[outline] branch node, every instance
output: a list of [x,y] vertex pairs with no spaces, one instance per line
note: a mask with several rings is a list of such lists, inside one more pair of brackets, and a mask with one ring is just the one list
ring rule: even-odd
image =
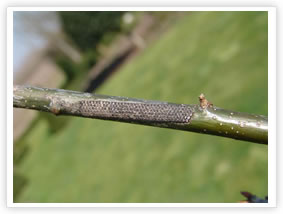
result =
[[201,108],[204,109],[209,108],[207,107],[211,107],[214,105],[206,99],[203,93],[201,93],[199,97],[200,105]]
[[61,107],[60,102],[59,100],[55,99],[53,99],[50,103],[49,105],[50,109],[51,112],[56,115],[56,116],[60,114]]

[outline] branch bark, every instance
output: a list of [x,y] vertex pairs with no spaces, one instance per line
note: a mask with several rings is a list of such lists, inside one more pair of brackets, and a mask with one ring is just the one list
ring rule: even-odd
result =
[[101,95],[56,89],[51,89],[28,86],[14,86],[13,106],[17,108],[22,108],[31,109],[48,112],[58,115],[67,115],[116,121],[132,123],[167,128],[182,130],[214,135],[252,142],[263,144],[268,144],[268,120],[266,116],[236,112],[219,108],[214,106],[203,98],[203,94],[200,98],[200,105],[195,105],[177,104],[164,102],[135,99],[130,98]]

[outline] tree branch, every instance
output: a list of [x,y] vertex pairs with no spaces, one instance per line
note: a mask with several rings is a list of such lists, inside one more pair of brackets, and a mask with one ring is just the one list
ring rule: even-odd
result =
[[268,120],[266,116],[236,112],[215,107],[205,99],[203,95],[200,96],[200,105],[194,105],[178,104],[163,102],[142,100],[129,98],[101,95],[56,89],[51,89],[26,86],[14,86],[13,106],[17,108],[25,108],[48,112],[58,115],[69,115],[83,117],[117,121],[182,130],[214,135],[263,144],[268,144]]

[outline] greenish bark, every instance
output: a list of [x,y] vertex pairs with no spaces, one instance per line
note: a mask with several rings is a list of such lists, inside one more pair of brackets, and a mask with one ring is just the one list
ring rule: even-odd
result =
[[51,89],[26,86],[14,86],[13,106],[17,108],[22,108],[31,109],[48,112],[58,115],[68,115],[117,121],[182,130],[214,135],[263,144],[268,144],[268,119],[264,116],[237,112],[226,110],[210,105],[189,105],[136,99],[84,93],[59,89]]

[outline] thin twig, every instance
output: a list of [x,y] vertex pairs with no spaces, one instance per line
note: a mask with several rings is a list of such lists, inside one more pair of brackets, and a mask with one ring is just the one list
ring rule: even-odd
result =
[[151,101],[136,99],[84,93],[59,89],[51,89],[28,86],[14,86],[13,106],[17,108],[22,108],[31,109],[48,112],[58,115],[67,115],[117,121],[182,130],[214,135],[263,144],[268,144],[268,120],[266,116],[236,112],[219,108],[214,106],[205,99],[203,95],[200,96],[200,105],[194,105],[178,104],[155,101]]

